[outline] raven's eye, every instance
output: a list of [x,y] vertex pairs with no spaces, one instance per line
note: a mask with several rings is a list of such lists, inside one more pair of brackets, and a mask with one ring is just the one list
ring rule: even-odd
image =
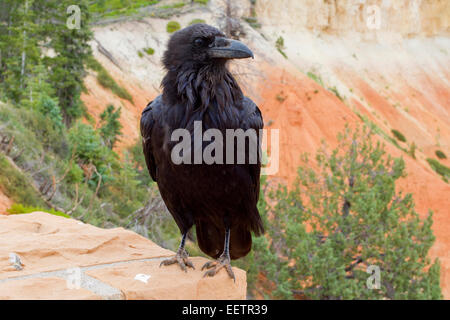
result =
[[198,47],[201,47],[205,45],[206,41],[202,38],[196,38],[194,41],[194,45]]

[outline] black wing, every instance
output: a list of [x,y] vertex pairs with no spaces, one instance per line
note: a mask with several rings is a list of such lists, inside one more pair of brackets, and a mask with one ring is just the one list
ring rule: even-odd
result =
[[258,153],[257,164],[249,164],[249,172],[253,182],[254,186],[254,198],[256,202],[258,202],[260,189],[261,156],[262,155],[261,148],[261,144],[262,138],[260,130],[263,129],[264,125],[263,118],[260,110],[254,102],[245,96],[244,100],[243,105],[244,116],[242,117],[241,128],[244,130],[252,129],[256,130],[257,135],[258,139]]
[[[243,193],[243,209],[241,213],[245,215],[240,217],[240,221],[234,224],[230,231],[230,243],[230,253],[231,259],[237,259],[246,255],[251,250],[252,242],[251,230],[258,236],[264,233],[264,226],[258,211],[257,206],[260,190],[261,152],[259,152],[256,164],[250,164],[246,156],[246,166],[239,166],[244,168],[246,178],[250,177],[252,183],[250,188],[242,186],[238,188]],[[199,246],[202,251],[213,258],[218,258],[223,249],[223,238],[225,234],[223,228],[217,227],[217,224],[209,222],[207,219],[201,219],[196,222],[196,233]],[[250,129],[256,130],[258,141],[258,151],[261,151],[261,146],[260,131],[264,125],[262,115],[255,103],[248,98],[244,98],[242,110],[239,115],[240,122],[238,127],[246,131]],[[246,145],[246,151],[250,149]]]
[[155,110],[159,110],[161,106],[162,102],[161,96],[158,96],[157,98],[149,103],[143,111],[142,114],[140,124],[141,135],[142,137],[143,151],[145,158],[147,167],[153,180],[156,182],[157,180],[157,168],[154,157],[152,147],[152,143],[151,139],[152,131],[155,125],[155,115],[154,117]]

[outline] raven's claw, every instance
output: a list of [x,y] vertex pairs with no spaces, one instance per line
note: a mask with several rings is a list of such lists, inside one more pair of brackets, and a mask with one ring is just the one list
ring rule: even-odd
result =
[[179,249],[176,254],[175,257],[161,261],[160,267],[163,265],[169,265],[177,263],[181,268],[183,271],[187,272],[187,270],[186,266],[191,268],[195,270],[195,268],[191,261],[188,258],[188,254],[185,249]]
[[209,261],[205,263],[202,267],[202,270],[207,269],[212,269],[207,271],[206,271],[203,276],[204,277],[208,276],[211,277],[217,274],[220,269],[225,268],[230,278],[234,280],[235,283],[236,281],[235,276],[232,270],[229,257],[222,255],[215,261]]

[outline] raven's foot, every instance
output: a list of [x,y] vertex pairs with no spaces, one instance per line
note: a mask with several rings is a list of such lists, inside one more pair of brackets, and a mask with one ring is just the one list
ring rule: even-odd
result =
[[222,255],[215,261],[210,261],[204,264],[201,270],[213,268],[212,269],[205,272],[203,276],[204,277],[209,276],[211,277],[218,273],[219,269],[225,268],[230,278],[234,280],[234,282],[236,281],[230,262],[230,258],[226,256]]
[[164,260],[161,262],[160,267],[163,265],[170,265],[175,263],[179,263],[178,264],[183,271],[187,272],[187,268],[185,267],[189,267],[195,270],[195,268],[191,261],[188,258],[188,254],[184,248],[178,250],[176,255],[172,258]]

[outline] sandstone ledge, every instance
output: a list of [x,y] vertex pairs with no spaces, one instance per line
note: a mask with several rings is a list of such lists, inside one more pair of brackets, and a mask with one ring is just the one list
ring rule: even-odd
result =
[[[201,266],[207,259],[198,257],[192,258],[196,270],[189,269],[186,274],[176,265],[158,268],[161,260],[174,254],[173,252],[162,248],[145,238],[123,228],[103,229],[77,221],[40,212],[29,214],[0,216],[0,299],[246,299],[246,273],[235,267],[236,284],[229,278],[225,270],[221,270],[214,278],[202,278]],[[15,269],[10,260],[10,253],[18,254],[24,267],[20,270]]]

